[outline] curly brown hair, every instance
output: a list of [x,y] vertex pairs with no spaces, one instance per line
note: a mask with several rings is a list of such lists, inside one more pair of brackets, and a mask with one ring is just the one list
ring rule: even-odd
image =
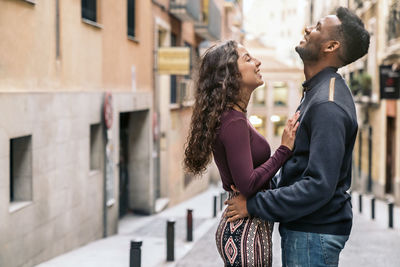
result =
[[222,114],[227,108],[232,107],[234,103],[238,102],[240,95],[240,86],[239,84],[241,77],[238,67],[237,61],[239,57],[237,50],[238,45],[236,41],[232,40],[213,46],[207,50],[201,60],[196,87],[196,93],[190,129],[186,145],[184,163],[186,171],[195,175],[201,175],[206,169],[212,158],[212,147],[217,135],[217,131],[220,125],[220,118]]

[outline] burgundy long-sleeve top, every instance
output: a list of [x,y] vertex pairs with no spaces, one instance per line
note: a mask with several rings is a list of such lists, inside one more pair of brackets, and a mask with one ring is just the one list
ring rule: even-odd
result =
[[231,185],[234,185],[244,196],[249,197],[261,190],[269,188],[270,181],[283,164],[292,154],[290,149],[282,145],[277,149],[272,157],[270,156],[271,152],[270,146],[264,137],[256,131],[247,119],[244,113],[231,109],[229,109],[222,114],[220,127],[215,141],[213,145],[213,156],[221,176],[223,187],[226,191],[231,191]]

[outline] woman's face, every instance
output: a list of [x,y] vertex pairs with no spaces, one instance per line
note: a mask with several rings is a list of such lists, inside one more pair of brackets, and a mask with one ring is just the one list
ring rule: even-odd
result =
[[240,83],[241,87],[249,88],[249,89],[253,90],[264,83],[259,69],[261,62],[255,58],[250,55],[249,53],[242,45],[238,45],[237,50],[239,57],[237,62],[239,71],[241,74],[241,79]]

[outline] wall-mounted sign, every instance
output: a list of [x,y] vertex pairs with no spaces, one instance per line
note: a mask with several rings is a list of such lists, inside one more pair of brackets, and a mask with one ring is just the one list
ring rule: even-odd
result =
[[113,116],[112,99],[112,93],[108,92],[104,94],[103,113],[104,121],[106,128],[106,134],[105,157],[105,186],[104,190],[105,198],[105,206],[108,207],[115,203],[114,194],[114,167],[113,154],[114,148],[113,150],[112,129]]
[[379,67],[380,73],[380,95],[381,99],[399,99],[400,97],[400,71],[395,71],[392,69],[392,65],[382,65]]
[[177,75],[186,75],[190,74],[190,48],[186,47],[160,47],[158,50],[158,55],[157,59],[158,65],[158,74]]

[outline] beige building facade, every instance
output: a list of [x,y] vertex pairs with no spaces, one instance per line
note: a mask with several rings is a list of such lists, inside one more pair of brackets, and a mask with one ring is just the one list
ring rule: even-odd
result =
[[268,141],[273,151],[279,147],[281,143],[281,138],[286,122],[295,112],[300,102],[302,89],[301,85],[304,80],[304,75],[302,69],[295,66],[287,65],[276,57],[273,49],[265,47],[262,43],[255,41],[245,42],[247,48],[252,56],[256,57],[261,63],[260,70],[265,84],[259,87],[253,92],[249,108],[249,119],[252,124]]
[[[359,15],[371,36],[369,51],[367,55],[341,70],[352,90],[356,104],[359,127],[359,131],[354,150],[353,163],[353,189],[363,193],[369,193],[378,198],[400,203],[400,134],[399,127],[400,123],[399,112],[400,105],[398,93],[400,89],[399,83],[390,86],[386,86],[389,79],[381,76],[381,68],[385,68],[384,72],[391,77],[390,82],[395,82],[400,73],[398,66],[400,62],[400,33],[399,28],[400,0],[377,0],[363,1],[353,0],[351,1],[331,1],[329,10],[334,10],[337,6],[341,5],[349,8]],[[386,94],[384,87],[388,87],[393,93]],[[310,1],[317,6],[319,1]],[[318,17],[313,17],[314,23]]]
[[[400,35],[398,27],[400,21],[390,16],[394,13],[400,14],[400,1],[384,1],[371,1],[364,3],[354,1],[351,6],[363,20],[371,35],[370,53],[364,58],[363,65],[359,62],[348,68],[350,83],[352,78],[356,79],[363,73],[367,73],[371,78],[370,86],[371,90],[364,93],[367,97],[359,98],[359,116],[362,120],[358,138],[358,145],[355,149],[355,158],[358,182],[360,192],[370,192],[382,199],[386,199],[400,204],[400,160],[399,102],[399,96],[389,99],[382,90],[383,84],[380,68],[387,65],[390,69],[395,69],[395,64],[400,64]],[[394,84],[394,90],[399,91],[400,84]],[[400,77],[400,69],[392,73]],[[353,77],[350,76],[353,71]]]
[[294,114],[300,102],[302,94],[302,84],[304,77],[301,61],[299,57],[295,51],[295,47],[302,38],[302,31],[306,22],[306,6],[304,1],[298,0],[286,0],[277,2],[275,1],[254,0],[249,2],[246,8],[246,13],[244,27],[246,34],[245,46],[249,50],[250,54],[261,61],[260,67],[264,82],[265,83],[253,92],[250,104],[248,109],[250,121],[253,125],[261,134],[265,136],[273,151],[279,147],[283,130],[287,120]]
[[[202,53],[213,43],[221,40],[232,39],[240,41],[242,37],[241,29],[242,21],[242,1],[212,0],[187,0],[179,1],[159,0],[153,2],[153,19],[154,51],[167,47],[188,49],[189,64],[187,73],[183,74],[175,73],[161,73],[157,71],[155,75],[155,109],[158,132],[155,144],[155,154],[159,156],[155,160],[157,210],[161,209],[167,205],[173,205],[186,199],[204,190],[208,187],[211,180],[219,180],[217,173],[211,164],[212,170],[201,177],[197,178],[185,173],[183,168],[184,148],[189,129],[194,99],[194,84],[198,64]],[[162,59],[155,57],[155,64]]]
[[294,66],[298,68],[302,68],[302,63],[294,48],[302,38],[308,9],[304,0],[283,0],[279,1],[269,0],[250,0],[246,5],[246,16],[244,20],[244,28],[247,40],[257,40],[265,46],[273,49],[275,58],[289,67]]
[[[100,238],[114,234],[118,231],[118,219],[128,213],[152,214],[169,205],[173,205],[206,189],[212,177],[209,173],[198,179],[184,173],[182,164],[184,147],[190,123],[194,92],[193,83],[197,63],[203,51],[215,41],[233,38],[240,42],[242,38],[242,1],[214,0],[197,1],[141,0],[114,1],[92,0],[77,1],[5,0],[0,2],[0,32],[3,36],[0,45],[0,110],[3,116],[0,122],[0,162],[1,166],[0,187],[0,266],[32,266]],[[158,49],[164,47],[185,47],[189,50],[190,65],[186,74],[162,74],[157,71]],[[214,180],[219,179],[214,170]]]
[[[2,167],[0,177],[0,266],[32,266],[92,241],[117,232],[119,217],[129,211],[151,214],[155,209],[153,154],[153,89],[152,39],[151,1],[43,1],[5,0],[0,2],[0,30],[2,37],[0,44],[0,109],[2,116],[0,123],[0,163]],[[105,128],[106,121],[110,129]]]

